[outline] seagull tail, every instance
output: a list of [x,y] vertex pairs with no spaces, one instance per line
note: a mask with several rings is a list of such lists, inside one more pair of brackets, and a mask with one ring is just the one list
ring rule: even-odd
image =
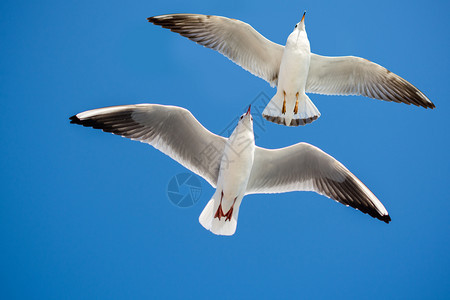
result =
[[286,95],[282,92],[277,92],[263,111],[263,117],[269,121],[279,124],[289,126],[294,126],[305,125],[311,123],[319,118],[321,114],[314,104],[306,94],[298,95],[298,105],[296,95]]
[[236,230],[237,224],[237,220],[239,209],[239,205],[235,205],[234,208],[231,219],[226,221],[226,217],[217,218],[215,215],[220,203],[220,195],[217,191],[214,195],[203,210],[199,218],[200,224],[206,229],[217,235],[224,235],[229,236],[234,234]]

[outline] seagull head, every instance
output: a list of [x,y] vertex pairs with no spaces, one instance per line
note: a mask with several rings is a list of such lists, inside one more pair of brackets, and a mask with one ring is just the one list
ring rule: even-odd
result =
[[240,116],[240,118],[237,126],[236,129],[240,128],[244,128],[252,132],[253,134],[253,118],[251,114],[251,104],[248,108],[247,112]]
[[286,48],[292,47],[293,46],[297,48],[300,47],[304,47],[305,49],[311,51],[307,48],[309,48],[309,41],[307,37],[305,26],[305,19],[306,11],[305,11],[299,23],[296,24],[294,29],[288,37],[287,41],[286,42]]
[[[240,116],[238,123],[234,130],[229,137],[228,141],[233,148],[239,153],[242,151],[254,150],[255,140],[253,128],[253,119],[250,112],[251,108],[249,105],[247,112]],[[253,145],[253,147],[250,146]]]
[[253,122],[253,118],[251,114],[251,105],[249,105],[247,112],[240,116],[240,118],[239,123],[244,122],[251,122],[251,123]]
[[306,11],[304,11],[303,15],[300,22],[295,25],[294,31],[299,30],[305,30],[305,19]]

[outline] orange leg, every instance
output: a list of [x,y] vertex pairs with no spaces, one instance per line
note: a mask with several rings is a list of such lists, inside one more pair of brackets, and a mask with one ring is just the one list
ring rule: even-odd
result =
[[294,109],[294,114],[297,114],[298,112],[298,100],[299,92],[297,92],[296,95],[296,103]]
[[231,221],[231,219],[233,212],[233,208],[237,198],[237,196],[234,200],[233,204],[225,216],[226,217],[225,221]]
[[214,218],[218,218],[220,221],[221,217],[224,217],[225,216],[222,209],[221,203],[222,203],[223,196],[223,192],[222,190],[221,197],[221,198],[219,206],[214,217]]

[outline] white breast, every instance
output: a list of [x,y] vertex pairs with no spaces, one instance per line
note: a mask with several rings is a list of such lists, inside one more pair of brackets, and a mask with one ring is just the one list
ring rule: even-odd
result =
[[310,45],[305,31],[295,30],[288,38],[281,62],[278,83],[278,89],[282,89],[287,94],[295,94],[298,92],[304,93],[310,63]]
[[232,200],[236,197],[244,196],[253,163],[255,147],[253,134],[246,130],[241,130],[244,132],[239,132],[239,125],[236,130],[229,139],[225,148],[221,163],[218,182],[217,189],[222,189],[224,193],[224,199]]

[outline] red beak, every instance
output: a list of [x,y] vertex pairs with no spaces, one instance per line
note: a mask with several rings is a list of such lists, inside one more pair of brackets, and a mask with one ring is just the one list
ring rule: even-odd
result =
[[247,111],[246,115],[250,114],[251,109],[251,105],[249,105],[249,107]]

